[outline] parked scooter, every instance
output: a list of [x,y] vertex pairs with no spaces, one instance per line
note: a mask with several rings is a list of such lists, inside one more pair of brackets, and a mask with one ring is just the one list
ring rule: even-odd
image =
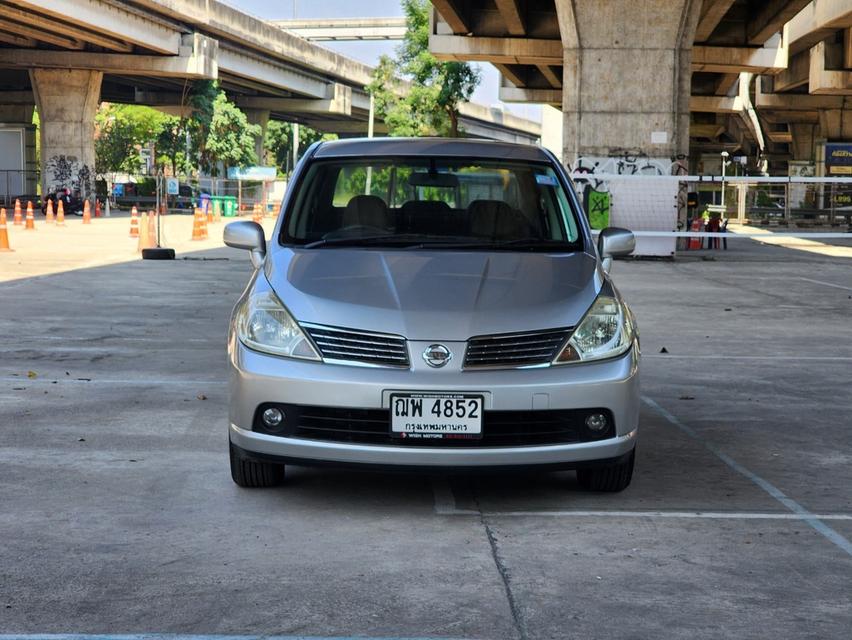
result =
[[46,216],[47,204],[49,200],[52,204],[53,209],[56,213],[58,202],[62,200],[64,211],[66,215],[73,215],[82,216],[84,205],[82,198],[72,195],[70,189],[65,188],[49,194],[43,199],[42,206],[42,213]]

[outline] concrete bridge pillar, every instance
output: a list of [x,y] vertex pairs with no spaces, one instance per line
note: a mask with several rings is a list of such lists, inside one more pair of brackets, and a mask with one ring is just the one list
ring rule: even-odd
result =
[[94,119],[98,106],[103,73],[98,71],[53,69],[31,69],[30,76],[40,119],[42,193],[48,193],[60,188],[68,188],[84,197],[94,193],[95,179]]
[[264,144],[267,127],[270,115],[270,110],[255,109],[249,108],[243,110],[246,115],[247,119],[250,124],[256,124],[260,125],[261,129],[260,135],[255,137],[255,149],[259,166],[264,164]]
[[564,58],[563,99],[563,161],[571,168],[599,166],[599,172],[614,173],[619,161],[638,165],[645,172],[652,172],[652,167],[665,174],[673,173],[672,163],[681,161],[685,168],[688,164],[690,112],[691,49],[701,6],[701,0],[613,0],[603,3],[596,0],[556,0]]
[[815,152],[818,129],[817,125],[804,123],[806,124],[793,124],[789,125],[791,136],[790,150],[793,161],[815,161]]

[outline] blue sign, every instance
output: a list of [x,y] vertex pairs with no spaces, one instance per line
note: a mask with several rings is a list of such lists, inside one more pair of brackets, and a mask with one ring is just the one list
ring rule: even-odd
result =
[[166,179],[167,195],[179,195],[179,182],[178,178],[171,177]]
[[113,196],[118,197],[123,197],[125,192],[125,185],[122,183],[117,183],[113,185]]
[[234,180],[263,181],[274,181],[277,176],[277,167],[254,166],[242,168],[236,167],[229,167],[228,172],[228,178]]
[[826,143],[825,148],[825,159],[826,171],[828,175],[852,175],[852,144],[846,143]]

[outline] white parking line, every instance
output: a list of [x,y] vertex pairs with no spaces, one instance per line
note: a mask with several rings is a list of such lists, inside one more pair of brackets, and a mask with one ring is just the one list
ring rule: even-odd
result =
[[738,360],[781,361],[852,361],[852,356],[811,356],[789,355],[763,355],[709,354],[705,355],[691,354],[643,354],[641,358],[664,359],[715,360]]
[[810,512],[797,502],[766,480],[755,474],[713,445],[705,440],[694,430],[679,420],[676,416],[669,412],[650,397],[642,396],[643,401],[671,424],[679,429],[691,438],[700,443],[732,469],[747,478],[796,515],[798,519],[804,522],[849,555],[852,556],[852,543],[841,534],[830,527],[818,516]]
[[562,511],[508,511],[482,512],[484,517],[544,517],[567,518],[581,517],[602,518],[643,518],[686,519],[781,520],[808,520],[806,519],[852,521],[852,514],[814,514],[806,516],[793,513],[747,512],[662,511],[629,511],[607,510],[588,511],[576,510],[566,510]]
[[155,633],[144,633],[140,634],[0,634],[0,640],[360,640],[453,640],[449,638],[418,637],[414,638],[407,637],[371,636],[324,636],[260,635],[210,635]]
[[20,386],[35,385],[51,385],[55,382],[60,385],[64,384],[130,386],[172,386],[227,385],[227,381],[221,380],[177,379],[151,379],[147,378],[137,379],[115,379],[79,377],[67,377],[59,375],[52,377],[48,373],[33,379],[23,376],[18,377],[12,376],[7,376],[0,378],[0,382],[15,383]]
[[814,279],[803,277],[798,277],[799,280],[801,280],[821,285],[840,289],[850,291],[852,291],[852,287],[849,287],[832,283]]
[[[144,337],[113,335],[84,337],[86,336],[61,336],[52,334],[50,335],[42,335],[20,338],[16,338],[16,343],[25,342],[60,341],[61,342],[99,342],[114,341],[148,343],[164,343],[166,338],[156,337]],[[218,344],[223,343],[224,339],[218,336],[215,338],[193,338],[183,337],[177,338],[170,336],[172,340],[179,343],[213,343]]]

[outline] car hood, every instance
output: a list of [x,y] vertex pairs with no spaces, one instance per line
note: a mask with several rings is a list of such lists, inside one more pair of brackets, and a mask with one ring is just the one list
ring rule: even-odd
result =
[[275,292],[298,321],[402,335],[410,340],[466,340],[472,336],[575,326],[593,302],[602,285],[594,257],[582,252],[554,255],[544,253],[337,249],[304,250],[281,247],[271,255],[264,271]]

